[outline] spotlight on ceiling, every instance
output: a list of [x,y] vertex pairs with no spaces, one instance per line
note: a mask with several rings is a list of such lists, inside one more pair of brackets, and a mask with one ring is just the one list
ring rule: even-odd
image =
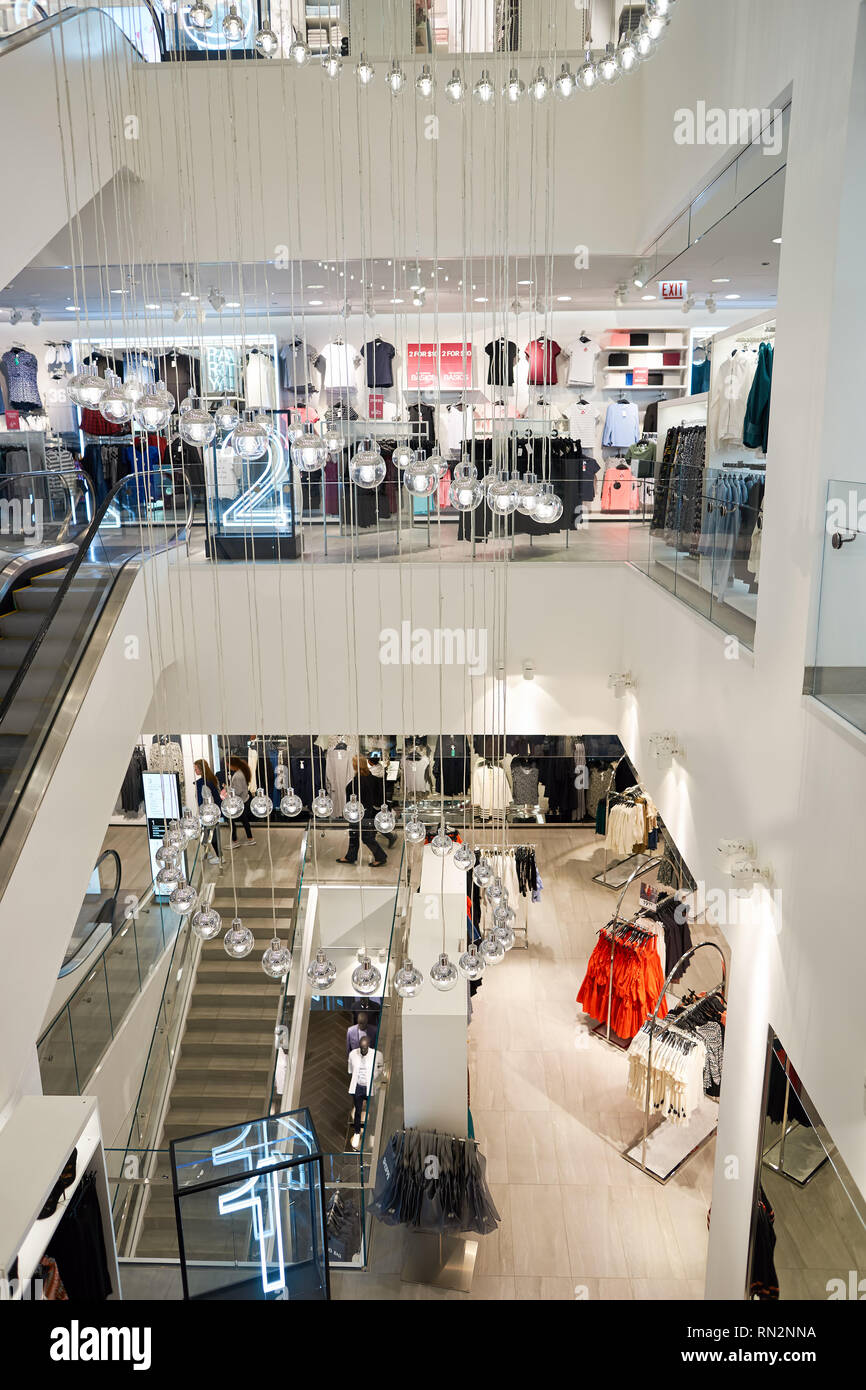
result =
[[174,307],[172,316],[174,321],[178,323],[181,322],[185,315],[185,310],[181,305],[177,304]]
[[9,321],[11,325],[16,325],[22,320],[23,316],[20,310],[14,307],[11,312]]
[[626,282],[620,282],[617,286],[614,295],[614,301],[617,308],[621,308],[625,304],[627,296],[628,288]]
[[711,293],[706,296],[705,305],[706,311],[711,314],[716,313],[717,307],[716,298],[714,294]]
[[36,308],[34,308],[31,313],[30,319],[32,324],[38,327],[42,320],[42,312]]
[[682,312],[687,315],[695,306],[695,300],[693,295],[688,295],[684,301],[682,307]]
[[635,288],[642,289],[646,283],[647,277],[647,268],[645,263],[642,262],[635,266],[633,273],[632,282]]

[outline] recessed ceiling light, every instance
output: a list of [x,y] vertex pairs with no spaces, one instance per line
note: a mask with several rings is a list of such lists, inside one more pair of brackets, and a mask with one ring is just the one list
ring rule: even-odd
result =
[[558,302],[571,302],[571,295],[560,295],[556,297]]
[[70,304],[65,306],[66,311],[73,312],[79,312],[79,305]]
[[191,297],[190,292],[186,291],[180,293],[180,297],[185,298],[189,298]]
[[238,309],[241,307],[240,302],[234,301],[226,303],[225,307],[231,309]]
[[475,303],[484,304],[488,302],[488,297],[480,296],[475,298]]
[[533,281],[529,279],[524,280],[519,280],[516,284],[525,286],[532,285]]
[[306,287],[311,290],[319,290],[324,288],[324,284],[314,284]]
[[651,294],[645,294],[641,296],[642,300],[646,301],[655,300],[657,295]]
[[401,304],[404,302],[402,298],[396,297],[398,298],[392,298],[390,302],[393,304]]
[[162,307],[160,304],[152,303],[148,303],[144,305],[146,310],[158,310]]
[[736,293],[731,293],[724,296],[726,300],[738,300],[741,296]]
[[111,289],[110,294],[125,295],[129,292],[125,289],[121,288],[119,289]]
[[774,244],[781,244],[782,240],[781,235],[780,237],[774,238],[773,241]]
[[319,307],[323,305],[323,301],[316,299],[310,299],[309,303],[311,307]]
[[711,282],[717,284],[730,283],[730,277],[719,277],[713,279]]

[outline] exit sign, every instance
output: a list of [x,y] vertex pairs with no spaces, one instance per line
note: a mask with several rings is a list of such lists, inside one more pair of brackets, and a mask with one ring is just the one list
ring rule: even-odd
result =
[[659,281],[659,298],[663,300],[681,300],[685,299],[687,292],[687,281],[681,280]]

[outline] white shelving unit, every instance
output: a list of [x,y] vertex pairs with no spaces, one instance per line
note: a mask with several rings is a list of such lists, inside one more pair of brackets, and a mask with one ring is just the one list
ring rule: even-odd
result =
[[[100,1209],[106,1260],[112,1286],[111,1299],[121,1299],[121,1293],[100,1124],[96,1098],[83,1096],[23,1096],[0,1133],[0,1301],[20,1300],[22,1287],[37,1273],[41,1259],[68,1208],[68,1204],[87,1173],[93,1173]],[[38,1218],[73,1150],[77,1149],[76,1174],[51,1216]]]
[[[605,391],[684,393],[687,389],[687,382],[690,365],[688,358],[689,348],[689,332],[687,328],[660,327],[648,327],[644,325],[609,330],[604,336],[607,341],[602,342],[599,369],[601,376],[601,389]],[[626,375],[635,370],[662,372],[663,380],[659,383],[626,384]],[[650,338],[647,344],[632,345],[625,343],[613,343],[609,341],[613,333],[629,335],[633,333],[645,334]],[[615,353],[627,353],[628,361],[626,365],[610,364],[610,356]],[[665,353],[678,355],[678,364],[664,364],[663,357]],[[662,361],[647,365],[647,356],[654,355]]]

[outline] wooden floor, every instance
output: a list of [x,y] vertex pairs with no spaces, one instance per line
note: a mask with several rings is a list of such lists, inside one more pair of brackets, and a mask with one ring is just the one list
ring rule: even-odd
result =
[[[530,909],[530,950],[513,950],[500,966],[488,972],[475,998],[469,1036],[471,1107],[476,1135],[484,1152],[492,1195],[503,1219],[497,1233],[481,1239],[471,1294],[467,1295],[401,1281],[407,1232],[375,1223],[368,1271],[333,1274],[333,1297],[405,1299],[699,1299],[703,1297],[714,1142],[710,1140],[664,1188],[625,1161],[620,1152],[641,1130],[641,1113],[626,1093],[626,1056],[593,1035],[574,1000],[597,934],[615,907],[615,894],[591,880],[602,867],[602,840],[588,829],[547,829],[535,838],[544,887],[541,903]],[[717,966],[701,960],[716,953],[702,952],[683,984],[705,989],[717,983]]]

